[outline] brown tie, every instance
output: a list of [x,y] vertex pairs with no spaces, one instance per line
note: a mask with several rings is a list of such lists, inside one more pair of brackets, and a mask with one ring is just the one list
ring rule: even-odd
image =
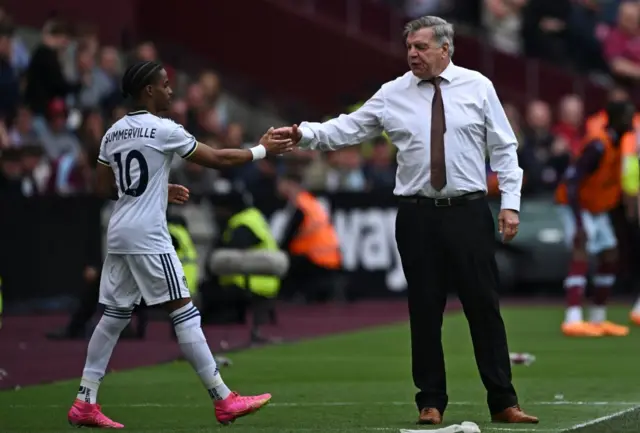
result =
[[430,138],[430,151],[431,183],[432,187],[438,191],[442,190],[446,184],[446,169],[445,160],[444,137],[446,130],[445,114],[443,100],[440,85],[442,77],[436,77],[428,81],[433,84],[435,90],[432,105],[431,131]]

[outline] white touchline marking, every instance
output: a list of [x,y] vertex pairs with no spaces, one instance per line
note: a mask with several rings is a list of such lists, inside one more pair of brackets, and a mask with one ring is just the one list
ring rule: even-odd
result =
[[517,428],[499,427],[485,426],[480,430],[497,431],[520,432],[554,432],[558,433],[560,431],[557,429],[533,428]]
[[609,415],[604,416],[581,423],[572,426],[567,429],[562,430],[562,432],[569,432],[581,429],[582,428],[602,423],[624,415],[632,412],[638,409],[640,409],[640,405],[636,405],[636,406],[625,409],[614,413]]
[[[274,402],[269,404],[269,407],[337,407],[374,405],[377,406],[412,406],[415,404],[407,401],[369,402],[363,401],[357,402]],[[630,411],[640,406],[640,402],[631,402],[619,401],[615,402],[599,401],[541,401],[539,402],[526,402],[525,405],[558,406],[603,406],[607,407],[624,406],[634,406],[621,412]],[[133,408],[149,408],[153,407],[180,408],[188,408],[209,407],[209,404],[195,403],[182,404],[166,403],[132,403],[130,404],[106,404],[105,407]],[[66,407],[66,405],[46,404],[42,405],[34,404],[14,404],[7,407],[14,408],[59,408]],[[461,401],[448,403],[453,406],[484,406],[486,403],[478,402]]]

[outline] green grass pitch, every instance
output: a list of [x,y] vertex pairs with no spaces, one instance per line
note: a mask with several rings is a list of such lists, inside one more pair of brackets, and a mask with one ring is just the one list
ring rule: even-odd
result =
[[[208,396],[188,366],[182,362],[108,374],[99,393],[105,414],[125,424],[127,431],[150,433],[195,433],[227,429],[236,433],[397,432],[401,429],[416,429],[417,412],[413,402],[414,390],[410,375],[408,325],[402,324],[292,344],[261,348],[232,355],[234,366],[222,370],[226,381],[233,389],[245,393],[272,392],[272,404],[253,416],[241,419],[229,427],[217,426]],[[562,309],[550,307],[504,308],[511,351],[535,353],[537,360],[532,366],[513,366],[514,379],[523,408],[542,419],[539,425],[501,425],[489,423],[484,393],[475,365],[466,321],[460,312],[446,316],[444,332],[450,402],[445,417],[446,424],[474,421],[486,432],[529,432],[636,433],[640,432],[640,357],[640,329],[633,329],[631,335],[625,338],[567,339],[559,334]],[[66,412],[77,391],[77,380],[0,393],[0,433],[57,433],[71,430],[66,421]],[[610,313],[613,319],[626,322],[627,308],[613,308]]]

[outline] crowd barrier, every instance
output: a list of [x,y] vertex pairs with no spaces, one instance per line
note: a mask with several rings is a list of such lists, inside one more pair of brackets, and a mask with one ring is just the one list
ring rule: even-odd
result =
[[96,248],[96,243],[89,242],[101,235],[100,214],[102,202],[93,198],[64,198],[52,197],[33,199],[7,197],[0,194],[0,275],[3,281],[3,292],[6,306],[10,307],[12,303],[37,298],[49,298],[61,295],[76,295],[83,287],[83,271],[88,259],[96,253],[89,248]]

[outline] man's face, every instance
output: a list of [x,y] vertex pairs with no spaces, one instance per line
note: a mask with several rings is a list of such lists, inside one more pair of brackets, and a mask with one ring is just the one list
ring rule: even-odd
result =
[[153,85],[149,86],[150,90],[156,109],[160,112],[165,112],[169,110],[171,106],[171,101],[173,93],[169,81],[166,71],[164,69],[160,70],[158,79]]
[[0,161],[0,172],[2,172],[5,177],[11,180],[16,180],[20,178],[23,174],[22,169],[22,163],[18,160],[7,160],[3,161]]
[[26,173],[30,173],[34,171],[37,167],[39,164],[41,160],[39,155],[29,154],[24,156],[23,157],[22,161],[23,165],[23,168]]
[[448,53],[449,47],[447,43],[440,46],[434,37],[433,29],[429,28],[422,28],[408,35],[406,41],[408,63],[413,74],[422,79],[428,79],[433,78],[442,67],[443,62],[448,58]]
[[7,59],[11,57],[11,53],[12,49],[11,48],[12,44],[11,41],[11,37],[7,35],[0,35],[0,58],[4,58]]

